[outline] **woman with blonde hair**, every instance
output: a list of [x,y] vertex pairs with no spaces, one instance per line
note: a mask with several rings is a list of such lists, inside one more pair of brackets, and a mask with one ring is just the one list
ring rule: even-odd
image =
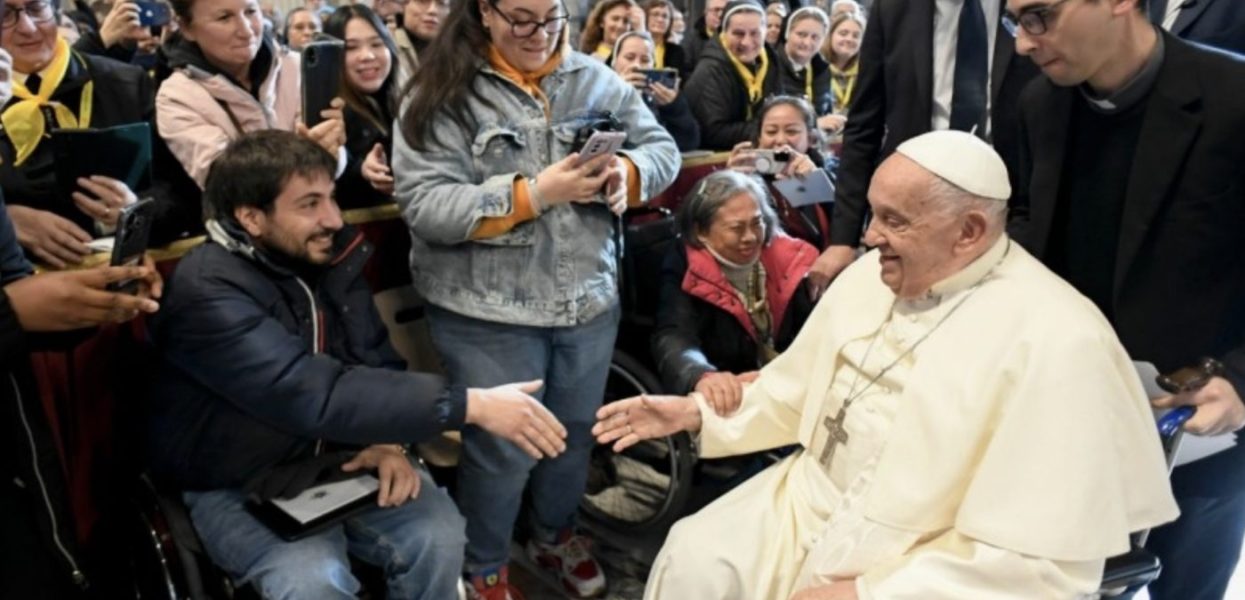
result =
[[614,45],[622,34],[637,28],[631,19],[632,11],[639,6],[632,0],[604,0],[595,6],[590,14],[581,38],[580,51],[593,56],[603,61],[608,61],[612,53]]
[[845,117],[850,109],[851,98],[857,79],[860,48],[865,26],[865,19],[860,12],[848,12],[839,15],[832,20],[829,33],[822,47],[822,55],[830,65],[831,75],[831,87],[833,95],[835,114]]

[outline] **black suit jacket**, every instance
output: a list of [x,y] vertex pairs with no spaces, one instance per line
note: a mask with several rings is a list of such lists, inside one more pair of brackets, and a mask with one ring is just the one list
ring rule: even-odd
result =
[[[1171,33],[1183,39],[1200,43],[1241,54],[1245,54],[1245,3],[1240,0],[1188,0],[1188,5],[1182,9],[1171,29]],[[1152,21],[1161,22],[1162,17],[1157,14],[1158,0],[1150,0]],[[1182,0],[1167,0],[1168,4]]]
[[[1166,57],[1147,104],[1126,190],[1113,285],[1113,326],[1133,359],[1153,361],[1162,373],[1190,365],[1205,355],[1223,359],[1237,393],[1245,393],[1245,204],[1245,90],[1245,58],[1192,45],[1165,33]],[[1047,254],[1055,209],[1063,180],[1070,116],[1078,89],[1057,87],[1044,77],[1029,84],[1021,98],[1022,186],[1015,195],[1012,234],[1040,260]],[[1245,471],[1240,464],[1205,479],[1208,485],[1245,489]],[[1187,468],[1218,470],[1213,458]],[[1245,452],[1227,452],[1223,460],[1245,457]]]
[[[903,141],[930,131],[933,106],[933,64],[935,0],[875,0],[860,51],[859,75],[844,136],[831,236],[832,244],[858,245],[868,208],[866,193],[875,169]],[[991,117],[993,142],[1012,172],[1018,146],[1016,131],[1016,105],[1022,87],[1038,73],[1030,59],[1014,54],[1014,41],[1000,25],[996,36],[991,75]]]

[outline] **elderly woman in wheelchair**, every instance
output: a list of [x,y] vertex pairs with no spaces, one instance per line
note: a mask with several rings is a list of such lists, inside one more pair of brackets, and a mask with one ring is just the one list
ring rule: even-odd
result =
[[706,177],[679,209],[678,225],[683,243],[675,245],[662,268],[656,328],[652,340],[652,350],[666,392],[684,394],[694,391],[702,393],[721,415],[733,412],[742,398],[742,384],[791,343],[812,309],[813,303],[804,278],[818,253],[809,243],[787,236],[780,227],[764,186],[754,177],[727,170]]

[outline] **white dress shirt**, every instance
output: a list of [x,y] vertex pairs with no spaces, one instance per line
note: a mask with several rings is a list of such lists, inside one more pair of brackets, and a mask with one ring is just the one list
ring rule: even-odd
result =
[[[954,87],[954,79],[958,38],[958,24],[964,0],[935,0],[933,75],[933,99],[931,125],[933,130],[943,130],[949,128]],[[980,0],[983,9],[987,31],[987,46],[990,50],[987,57],[987,90],[992,87],[993,52],[1000,27],[1000,0]],[[987,91],[986,107],[987,113],[986,121],[987,135],[991,125],[990,112],[992,99]],[[1004,42],[1013,43],[1008,35]]]

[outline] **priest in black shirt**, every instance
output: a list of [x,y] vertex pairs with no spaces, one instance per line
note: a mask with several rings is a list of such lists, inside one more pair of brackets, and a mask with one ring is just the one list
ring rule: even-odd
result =
[[[1225,373],[1198,391],[1158,400],[1156,405],[1196,404],[1198,412],[1185,428],[1198,436],[1234,432],[1245,424],[1245,306],[1245,128],[1245,59],[1185,43],[1151,25],[1139,0],[1007,0],[1005,25],[1015,31],[1017,53],[1031,57],[1046,75],[1031,83],[1021,96],[1022,161],[1012,216],[1012,235],[1100,307],[1134,359],[1152,361],[1162,373],[1197,364],[1201,357],[1215,357],[1226,365]],[[1172,485],[1183,514],[1176,523],[1154,531],[1147,546],[1164,562],[1163,573],[1150,590],[1152,600],[1222,599],[1240,553],[1245,530],[1245,444],[1175,469]]]

